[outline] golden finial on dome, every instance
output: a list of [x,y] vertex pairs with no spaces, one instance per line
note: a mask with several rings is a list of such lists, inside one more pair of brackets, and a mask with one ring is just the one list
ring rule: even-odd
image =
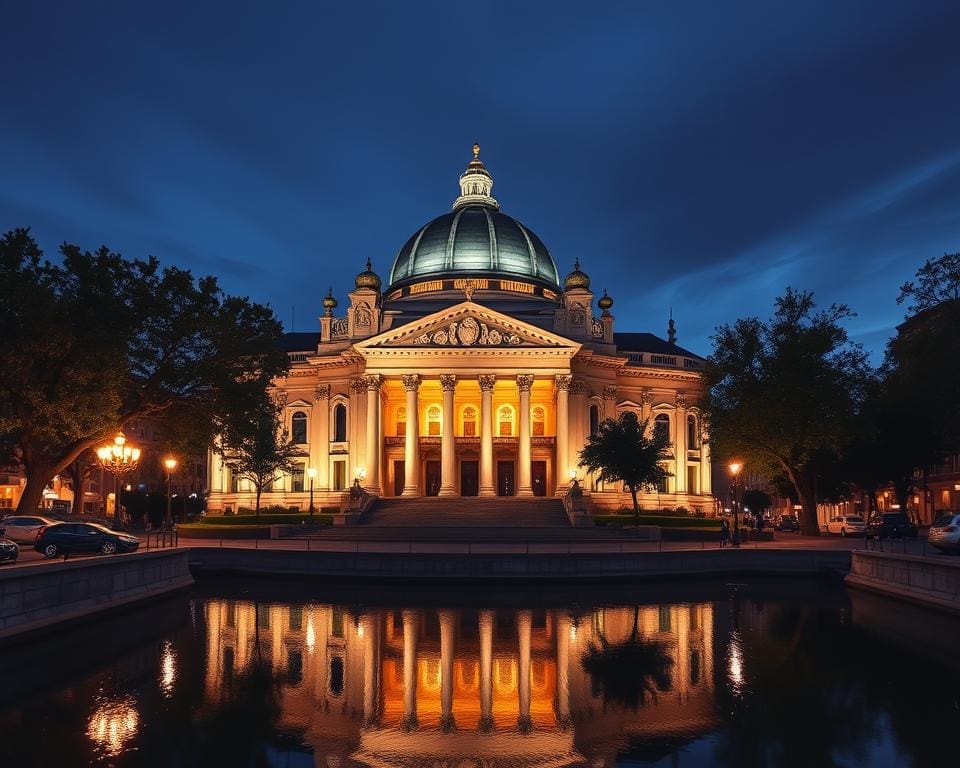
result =
[[475,161],[477,158],[478,160],[478,158],[480,151],[480,147],[479,143],[475,142],[472,149]]

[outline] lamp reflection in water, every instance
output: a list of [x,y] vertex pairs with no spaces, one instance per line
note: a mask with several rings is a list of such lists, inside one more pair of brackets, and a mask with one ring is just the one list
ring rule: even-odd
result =
[[136,734],[139,724],[139,717],[133,697],[128,695],[114,700],[100,700],[89,720],[87,731],[88,737],[98,745],[106,756],[111,757],[119,755]]
[[172,644],[168,641],[164,641],[161,658],[160,689],[165,698],[169,698],[173,695],[177,674],[175,653]]
[[734,694],[738,696],[742,694],[744,685],[743,664],[743,656],[742,639],[739,631],[733,630],[730,634],[730,640],[728,666],[728,676]]

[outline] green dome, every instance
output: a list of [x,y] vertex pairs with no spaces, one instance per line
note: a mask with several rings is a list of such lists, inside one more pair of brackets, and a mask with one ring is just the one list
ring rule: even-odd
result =
[[412,235],[397,255],[390,274],[390,288],[426,279],[443,277],[498,277],[510,279],[525,279],[559,291],[558,271],[555,263],[539,237],[516,220],[489,206],[469,205],[436,218]]

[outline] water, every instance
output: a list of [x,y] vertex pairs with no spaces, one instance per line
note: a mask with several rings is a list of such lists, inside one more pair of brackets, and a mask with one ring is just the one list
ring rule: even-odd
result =
[[275,766],[283,768],[475,768],[659,766],[941,766],[956,763],[960,715],[959,621],[820,582],[768,581],[548,589],[379,590],[282,583],[224,582],[199,586],[197,592],[62,634],[58,639],[10,647],[0,653],[0,766]]

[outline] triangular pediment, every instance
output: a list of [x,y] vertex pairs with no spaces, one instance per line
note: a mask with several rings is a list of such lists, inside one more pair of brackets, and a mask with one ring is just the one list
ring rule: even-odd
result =
[[470,301],[466,301],[357,343],[353,346],[360,354],[382,348],[445,349],[467,348],[492,349],[548,348],[578,350],[581,344]]

